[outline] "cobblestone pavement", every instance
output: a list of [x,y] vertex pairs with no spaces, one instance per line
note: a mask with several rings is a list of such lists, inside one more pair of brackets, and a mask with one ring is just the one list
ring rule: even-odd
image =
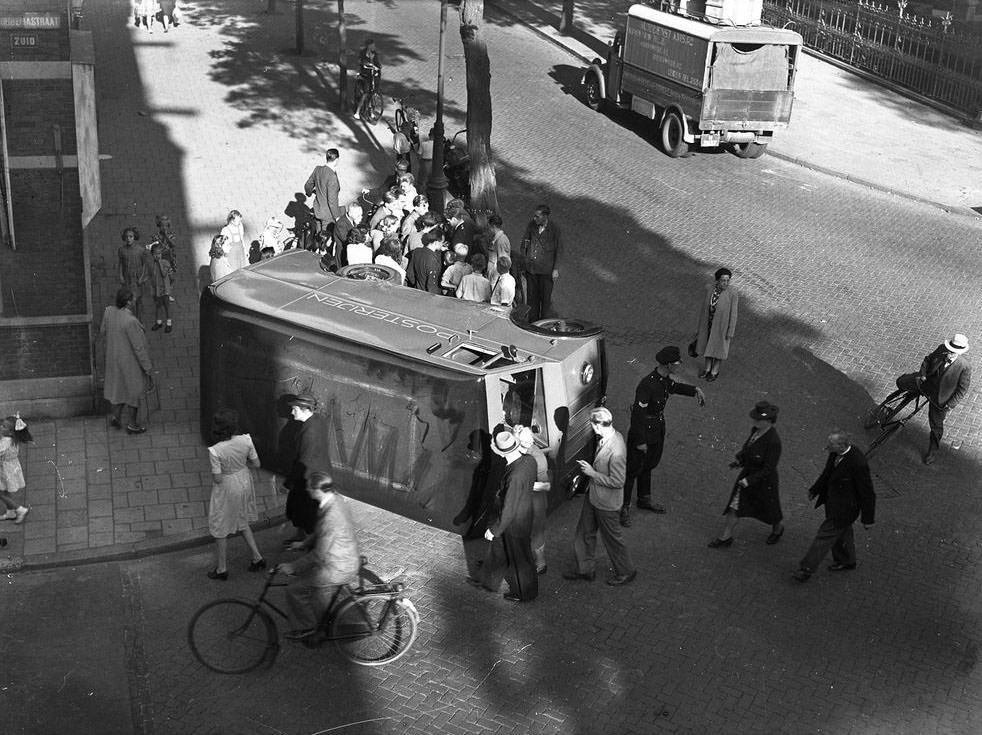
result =
[[[975,499],[981,415],[976,397],[951,417],[946,461],[927,470],[917,462],[927,428],[915,421],[874,460],[880,502],[878,526],[860,541],[861,568],[844,579],[819,574],[807,587],[791,587],[787,577],[821,518],[801,497],[822,463],[822,438],[833,423],[858,431],[860,414],[944,335],[958,328],[977,343],[981,333],[977,295],[979,223],[765,157],[753,163],[718,154],[673,161],[658,153],[649,130],[629,116],[598,116],[575,97],[581,62],[491,10],[486,32],[492,58],[500,203],[509,234],[516,237],[536,202],[548,200],[570,243],[556,295],[560,310],[609,325],[610,403],[622,428],[633,387],[661,344],[689,340],[698,292],[719,264],[731,265],[744,302],[733,352],[705,410],[679,397],[668,406],[669,439],[655,485],[670,514],[640,518],[627,535],[643,572],[630,588],[565,584],[559,577],[579,500],[552,516],[550,570],[537,603],[515,608],[464,586],[459,540],[360,505],[363,544],[381,569],[405,564],[426,625],[415,654],[382,670],[348,670],[332,655],[287,650],[273,670],[230,680],[204,673],[179,642],[190,612],[217,592],[201,578],[211,550],[196,549],[119,565],[118,582],[130,644],[106,657],[128,680],[134,732],[315,732],[348,725],[346,732],[718,732],[967,733],[979,730],[979,513]],[[188,4],[188,23],[168,34],[148,36],[126,27],[126,3],[106,3],[86,11],[98,54],[105,207],[90,231],[98,305],[110,301],[112,261],[123,226],[151,227],[154,212],[167,211],[184,240],[174,334],[150,333],[162,399],[147,436],[121,437],[99,418],[31,423],[37,442],[26,459],[32,513],[22,527],[4,524],[14,564],[24,558],[32,566],[143,550],[202,537],[208,477],[198,431],[196,297],[208,242],[230,207],[243,211],[250,235],[268,215],[280,212],[328,142],[343,148],[341,176],[346,196],[381,178],[387,164],[385,127],[353,125],[335,113],[333,76],[320,40],[333,18],[310,11],[311,57],[290,56],[292,17],[258,15],[255,2],[233,1]],[[735,546],[721,553],[707,551],[731,479],[724,468],[747,427],[746,412],[764,396],[780,405],[787,537],[775,548],[763,546],[764,529],[740,525]],[[435,11],[426,3],[347,2],[352,47],[370,31],[386,60],[385,89],[432,111]],[[3,618],[17,621],[0,654],[31,660],[31,575],[16,575],[0,600]],[[27,664],[0,684],[0,706],[14,733],[46,731],[25,717],[16,697],[38,674]],[[458,39],[448,33],[448,129],[462,124],[463,62]],[[261,493],[266,518],[277,518],[281,501],[269,484]],[[250,595],[256,581],[236,573],[223,592]],[[271,556],[280,539],[273,529],[261,537]],[[37,713],[49,725],[61,707]]]

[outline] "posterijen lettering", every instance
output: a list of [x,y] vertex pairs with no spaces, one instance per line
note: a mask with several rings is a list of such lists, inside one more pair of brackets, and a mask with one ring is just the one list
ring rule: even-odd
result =
[[332,295],[315,292],[311,292],[303,300],[314,300],[321,304],[333,307],[353,314],[387,322],[401,327],[448,340],[457,339],[458,335],[444,331],[434,325],[415,319],[385,310],[345,300]]

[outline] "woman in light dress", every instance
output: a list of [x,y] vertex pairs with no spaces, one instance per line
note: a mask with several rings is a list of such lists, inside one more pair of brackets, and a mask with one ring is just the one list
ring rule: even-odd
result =
[[232,209],[227,216],[227,222],[220,234],[226,237],[225,250],[230,266],[234,270],[244,267],[248,262],[246,241],[242,216],[238,210]]
[[231,409],[221,409],[213,416],[212,435],[215,442],[209,449],[209,454],[213,484],[209,508],[209,531],[216,541],[216,567],[206,575],[211,579],[227,580],[227,537],[240,531],[252,553],[252,560],[248,567],[248,571],[259,571],[267,566],[257,546],[249,523],[257,519],[256,501],[251,468],[260,468],[260,462],[250,435],[238,433],[238,413]]

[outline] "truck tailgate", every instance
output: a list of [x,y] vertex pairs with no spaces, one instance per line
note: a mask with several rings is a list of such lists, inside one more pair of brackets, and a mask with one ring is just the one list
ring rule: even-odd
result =
[[794,92],[773,90],[755,91],[736,89],[710,89],[705,92],[699,124],[701,130],[770,130],[787,127],[790,119]]

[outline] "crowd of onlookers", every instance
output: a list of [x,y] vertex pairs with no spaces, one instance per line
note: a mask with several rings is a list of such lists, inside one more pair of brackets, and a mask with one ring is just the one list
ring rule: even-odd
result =
[[[336,148],[326,151],[325,163],[314,168],[304,187],[283,211],[294,223],[288,229],[276,215],[267,219],[261,233],[247,244],[240,212],[232,209],[222,230],[211,242],[211,280],[217,280],[243,265],[269,258],[293,247],[318,252],[325,269],[335,272],[349,266],[372,264],[389,268],[395,283],[439,295],[509,307],[519,302],[528,304],[530,321],[550,316],[552,288],[562,245],[558,227],[551,220],[547,205],[537,207],[518,248],[513,248],[499,215],[491,212],[478,224],[461,199],[449,199],[442,214],[431,210],[427,196],[417,190],[416,179],[406,160],[398,160],[392,174],[374,191],[364,190],[359,198],[342,207],[338,200],[341,188],[336,169],[340,154]],[[313,195],[312,207],[306,204]]]

